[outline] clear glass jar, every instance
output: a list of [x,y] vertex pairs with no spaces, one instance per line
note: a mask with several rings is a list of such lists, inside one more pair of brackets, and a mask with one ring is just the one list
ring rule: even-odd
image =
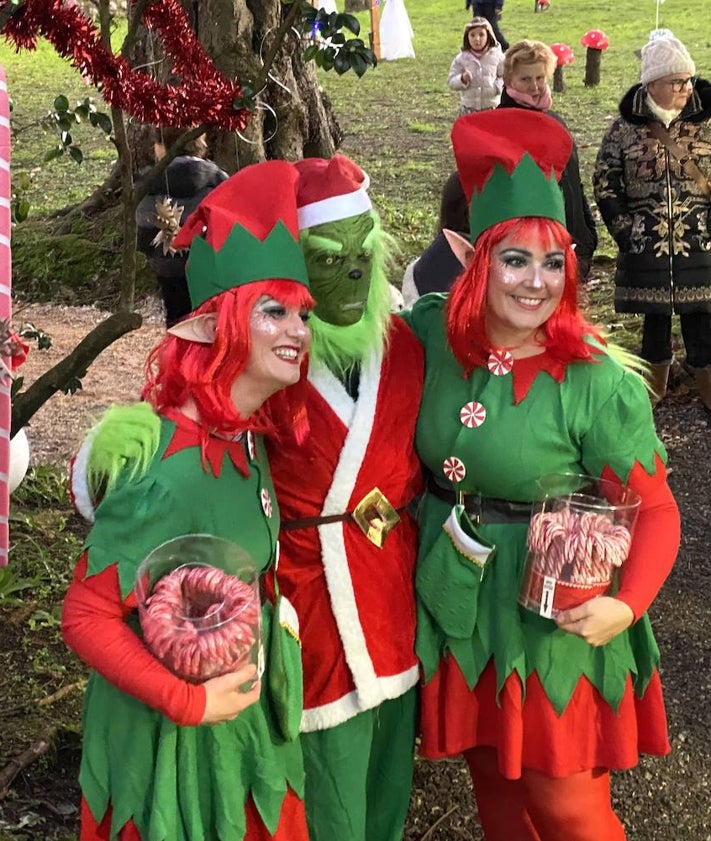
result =
[[181,678],[196,683],[237,670],[253,662],[261,675],[263,663],[259,575],[249,554],[235,543],[212,535],[190,534],[173,539],[155,548],[139,566],[135,586],[141,628],[146,646],[164,665]]
[[609,592],[616,572],[627,558],[641,499],[633,490],[612,481],[579,474],[562,474],[545,477],[538,482],[542,496],[533,506],[527,541],[528,549],[518,602],[528,609],[548,618],[555,618],[558,613]]

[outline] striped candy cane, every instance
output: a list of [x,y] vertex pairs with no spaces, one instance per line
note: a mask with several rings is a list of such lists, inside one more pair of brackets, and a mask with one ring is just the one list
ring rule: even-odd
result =
[[[11,316],[11,261],[10,238],[10,140],[9,107],[5,73],[0,65],[0,321],[6,320],[9,324]],[[11,413],[10,400],[11,377],[9,371],[0,364],[0,567],[6,566],[8,561],[8,547],[9,491],[8,487]]]

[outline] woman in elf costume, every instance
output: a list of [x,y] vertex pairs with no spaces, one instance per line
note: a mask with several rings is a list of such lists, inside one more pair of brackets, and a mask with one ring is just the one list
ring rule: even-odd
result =
[[[679,538],[678,511],[665,479],[665,450],[655,434],[649,401],[641,378],[619,362],[577,309],[576,259],[565,227],[562,195],[557,183],[572,149],[569,134],[553,120],[536,112],[498,110],[459,118],[451,135],[460,178],[470,204],[471,243],[460,239],[455,244],[466,267],[448,295],[425,295],[406,316],[425,349],[425,383],[416,436],[417,449],[430,474],[421,510],[421,543],[418,561],[418,651],[424,670],[421,753],[431,759],[463,754],[471,770],[481,821],[488,841],[618,841],[626,835],[610,804],[609,770],[634,767],[639,753],[666,754],[669,747],[658,669],[658,652],[646,613],[675,560]],[[615,596],[596,597],[549,620],[519,606],[517,599],[532,501],[538,497],[537,480],[548,474],[568,473],[596,475],[630,487],[642,497],[636,530]],[[468,538],[476,522],[480,542],[496,546],[485,565]]]
[[[301,713],[301,675],[297,633],[284,602],[277,618],[268,602],[263,608],[266,672],[252,690],[244,692],[244,684],[255,678],[253,666],[194,685],[175,676],[150,653],[141,639],[133,590],[138,565],[157,545],[183,534],[209,534],[239,543],[263,572],[276,561],[279,517],[260,433],[274,432],[264,401],[284,399],[297,409],[295,425],[303,424],[304,412],[283,388],[300,382],[300,363],[308,349],[309,333],[305,323],[312,301],[297,233],[296,172],[289,163],[273,161],[244,169],[213,191],[193,214],[173,244],[190,248],[186,274],[194,313],[174,327],[150,355],[144,404],[113,410],[113,421],[95,429],[74,463],[74,494],[79,508],[94,519],[65,602],[61,631],[67,644],[93,669],[85,698],[82,766],[82,841],[265,841],[304,841],[307,837],[303,805],[303,770],[299,741],[295,738]],[[87,510],[98,486],[102,498],[94,511]],[[270,662],[276,645],[280,651],[280,663]],[[81,488],[82,474],[90,478],[90,488]]]

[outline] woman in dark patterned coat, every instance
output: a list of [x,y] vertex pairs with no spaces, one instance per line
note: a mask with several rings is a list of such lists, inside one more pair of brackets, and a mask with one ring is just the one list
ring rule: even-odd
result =
[[[615,310],[621,312],[645,314],[641,355],[649,364],[654,403],[664,396],[672,357],[671,332],[672,314],[679,313],[688,364],[694,368],[699,392],[707,410],[711,411],[711,234],[709,230],[711,187],[704,177],[711,174],[711,83],[694,79],[695,65],[685,47],[667,30],[656,30],[642,51],[641,83],[631,88],[619,103],[620,115],[608,129],[598,154],[594,178],[595,194],[600,212],[619,249],[615,279]],[[665,131],[679,150],[671,149],[659,136]],[[694,173],[688,161],[695,163],[699,171]]]

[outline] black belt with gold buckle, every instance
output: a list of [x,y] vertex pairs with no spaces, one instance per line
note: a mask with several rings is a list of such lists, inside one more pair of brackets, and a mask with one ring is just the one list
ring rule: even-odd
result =
[[282,521],[281,530],[288,531],[309,528],[353,519],[368,540],[381,549],[388,534],[400,521],[399,513],[376,486],[361,499],[353,511],[336,514],[286,521]]
[[427,491],[442,500],[447,502],[451,505],[462,504],[467,513],[475,524],[526,523],[530,521],[532,510],[532,503],[514,501],[501,498],[483,497],[478,493],[456,492],[451,488],[442,487],[433,476],[429,476],[427,483]]

